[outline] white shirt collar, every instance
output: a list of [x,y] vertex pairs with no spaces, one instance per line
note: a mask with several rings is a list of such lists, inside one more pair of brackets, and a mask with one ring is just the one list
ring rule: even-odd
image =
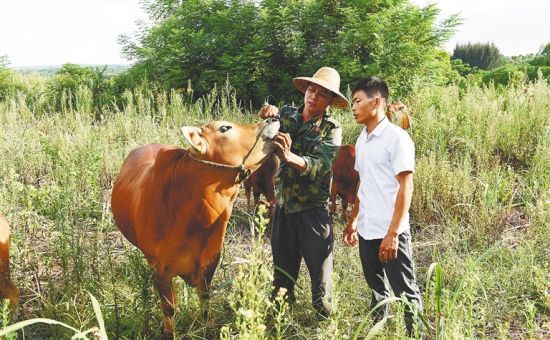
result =
[[378,124],[375,128],[371,133],[368,133],[366,126],[365,126],[364,130],[363,128],[366,137],[369,138],[370,134],[371,135],[379,137],[390,123],[387,117],[384,117]]

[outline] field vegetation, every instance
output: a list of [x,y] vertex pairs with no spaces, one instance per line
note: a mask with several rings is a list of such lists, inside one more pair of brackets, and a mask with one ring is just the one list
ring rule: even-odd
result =
[[[460,44],[452,56],[441,48],[462,20],[456,14],[439,22],[437,5],[418,7],[405,0],[290,0],[286,1],[264,0],[145,0],[141,3],[151,19],[133,36],[120,36],[122,51],[134,64],[126,69],[67,64],[47,74],[10,70],[8,57],[0,55],[0,211],[12,225],[11,267],[13,280],[21,290],[20,308],[11,315],[6,304],[1,314],[0,338],[53,339],[103,337],[126,339],[160,338],[162,314],[149,267],[141,253],[127,242],[115,226],[110,209],[110,191],[126,155],[136,146],[155,142],[185,146],[179,132],[182,125],[200,125],[220,119],[243,123],[255,122],[257,108],[266,101],[276,105],[303,100],[291,84],[291,77],[313,74],[320,66],[334,66],[341,74],[343,92],[350,96],[349,87],[361,76],[377,75],[389,81],[393,99],[406,103],[413,118],[410,133],[416,145],[415,189],[411,210],[414,258],[426,310],[416,326],[428,339],[481,338],[550,338],[550,43],[533,55],[504,57],[492,43]],[[373,325],[369,317],[370,292],[362,273],[357,250],[343,247],[340,237],[344,225],[339,213],[335,218],[335,293],[337,314],[318,323],[310,305],[309,279],[305,269],[298,282],[297,303],[275,311],[269,299],[272,271],[268,224],[261,208],[249,210],[239,197],[229,223],[222,259],[215,275],[207,320],[194,290],[177,280],[176,332],[179,338],[308,339],[404,338],[403,305],[396,297],[388,300],[392,313],[384,324]],[[350,110],[334,110],[333,115],[343,124],[345,144],[353,144],[362,128],[355,123]]]
[[[124,91],[120,103],[106,104],[100,112],[93,107],[101,92],[94,92],[93,84],[81,85],[63,95],[54,106],[39,93],[49,93],[43,79],[18,75],[21,89],[5,93],[0,101],[0,209],[12,225],[12,277],[21,290],[21,306],[13,316],[4,308],[3,326],[40,317],[55,320],[75,329],[37,322],[9,334],[7,338],[67,338],[97,326],[111,338],[143,339],[160,337],[162,315],[150,271],[142,254],[125,240],[115,226],[110,210],[110,190],[125,157],[137,145],[154,142],[183,145],[178,129],[183,125],[201,125],[210,120],[224,119],[237,122],[256,122],[255,113],[239,104],[235,90],[229,85],[215,87],[197,101],[178,91],[163,92],[144,87]],[[463,84],[420,88],[402,100],[408,105],[414,121],[410,131],[417,149],[417,167],[411,212],[416,268],[426,308],[420,325],[428,338],[546,338],[550,336],[550,212],[550,86],[543,78],[531,83],[521,82],[502,87]],[[357,249],[344,248],[340,240],[343,221],[337,217],[334,226],[336,235],[334,283],[338,313],[322,323],[317,321],[311,309],[308,276],[304,270],[298,282],[298,302],[275,313],[268,300],[272,271],[267,222],[238,200],[228,228],[222,260],[215,275],[209,317],[205,321],[196,292],[177,279],[176,333],[182,338],[351,338],[377,336],[388,338],[405,338],[401,312],[403,305],[391,300],[392,315],[383,327],[374,326],[368,317],[370,293],[362,274]],[[344,126],[344,143],[353,143],[360,130],[349,111],[333,112]],[[89,294],[98,300],[95,309]]]

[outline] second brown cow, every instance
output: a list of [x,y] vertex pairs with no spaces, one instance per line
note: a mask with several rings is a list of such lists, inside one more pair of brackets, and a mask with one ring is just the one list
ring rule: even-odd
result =
[[271,211],[276,202],[276,199],[274,190],[275,184],[275,176],[280,164],[279,158],[275,154],[271,154],[261,166],[248,178],[243,183],[245,192],[245,196],[247,200],[247,205],[250,209],[251,203],[251,196],[253,195],[255,204],[260,203],[260,195],[263,195]]
[[354,170],[355,154],[355,149],[354,145],[343,145],[340,148],[332,167],[333,173],[333,180],[331,188],[330,201],[330,211],[333,215],[337,210],[336,201],[337,196],[341,198],[342,206],[342,215],[345,221],[347,221],[347,212],[348,204],[353,204],[355,200],[356,192],[359,179],[358,173]]

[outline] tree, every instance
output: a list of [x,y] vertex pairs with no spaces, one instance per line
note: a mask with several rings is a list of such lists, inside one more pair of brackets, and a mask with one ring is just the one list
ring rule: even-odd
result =
[[0,100],[3,100],[17,91],[21,86],[21,85],[16,82],[13,72],[7,67],[9,64],[9,60],[7,56],[0,55]]
[[527,80],[534,81],[540,76],[545,79],[550,79],[550,43],[549,43],[539,49],[541,50],[535,55],[531,54],[527,55],[520,55],[511,57],[509,62],[504,65],[483,73],[481,77],[484,83],[492,82],[496,84],[505,85],[511,83],[520,83]]
[[9,63],[9,61],[8,56],[4,55],[0,55],[0,69],[5,69]]
[[546,45],[542,47],[537,55],[531,60],[528,63],[533,66],[546,67],[550,67],[550,43],[547,43]]
[[343,85],[350,84],[360,77],[368,75],[378,75],[388,80],[397,94],[404,94],[418,84],[446,82],[444,74],[451,70],[449,55],[442,54],[440,46],[448,38],[459,21],[454,15],[438,26],[435,21],[439,10],[433,5],[422,8],[412,5],[406,0],[379,0],[375,2],[368,0],[265,0],[261,1],[243,0],[146,0],[145,7],[153,22],[150,27],[143,26],[136,37],[122,36],[120,40],[124,53],[147,78],[165,88],[186,88],[190,79],[195,95],[200,96],[208,92],[216,84],[223,84],[227,79],[235,87],[240,98],[258,104],[270,95],[276,101],[301,100],[291,85],[291,79],[298,75],[311,75],[321,66],[333,66],[340,72]]
[[469,43],[465,44],[457,44],[453,52],[452,59],[459,59],[470,66],[485,70],[491,69],[500,66],[504,61],[504,57],[493,43]]
[[100,68],[83,67],[75,64],[66,64],[47,82],[47,93],[51,101],[54,105],[57,111],[62,111],[62,107],[67,104],[75,105],[76,101],[76,96],[79,90],[84,89],[91,91],[92,106],[97,111],[101,111],[103,105],[111,104],[111,98],[110,87],[105,76],[106,67]]

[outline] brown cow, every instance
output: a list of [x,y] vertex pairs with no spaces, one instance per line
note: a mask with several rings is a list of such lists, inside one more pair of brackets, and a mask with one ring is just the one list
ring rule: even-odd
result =
[[0,298],[9,300],[12,310],[17,307],[20,295],[19,289],[13,284],[10,278],[9,258],[11,229],[4,217],[0,214]]
[[411,119],[407,106],[399,101],[397,101],[387,106],[386,115],[390,121],[397,119],[401,128],[405,130],[409,129],[410,125]]
[[183,134],[192,147],[188,150],[175,146],[156,144],[146,145],[133,150],[126,159],[112,190],[112,209],[116,224],[126,238],[143,252],[150,266],[155,269],[155,286],[161,298],[161,305],[164,315],[164,334],[171,337],[174,333],[173,320],[176,300],[173,293],[172,278],[179,275],[188,284],[198,288],[201,298],[205,299],[218,261],[226,229],[241,182],[262,163],[273,150],[270,139],[278,132],[279,122],[275,119],[252,125],[240,125],[227,122],[212,122],[203,127],[182,127]]
[[275,176],[280,164],[279,158],[275,154],[271,154],[265,162],[248,178],[243,183],[245,191],[245,196],[247,200],[247,205],[250,209],[251,203],[251,192],[254,197],[254,203],[258,204],[260,200],[260,195],[263,194],[271,211],[276,202],[274,190],[275,184]]
[[359,176],[357,172],[354,168],[355,156],[355,149],[354,145],[344,145],[340,147],[337,157],[332,166],[333,176],[333,180],[331,188],[330,201],[330,210],[333,215],[336,211],[336,199],[338,195],[341,199],[342,203],[343,217],[346,222],[347,220],[347,210],[348,204],[354,204]]

